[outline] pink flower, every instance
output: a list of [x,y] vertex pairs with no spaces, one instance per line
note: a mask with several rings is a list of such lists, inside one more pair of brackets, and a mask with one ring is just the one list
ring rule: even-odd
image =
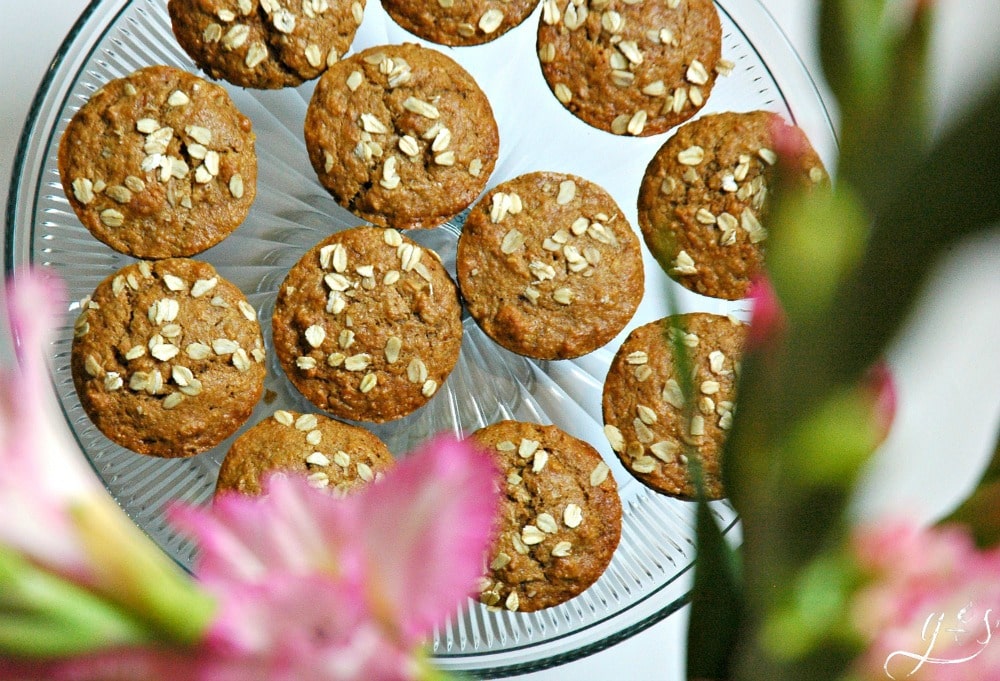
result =
[[20,363],[19,371],[5,371],[0,380],[0,501],[4,510],[0,515],[0,543],[69,576],[83,578],[89,574],[86,554],[75,532],[68,508],[82,499],[95,495],[99,490],[93,474],[84,468],[82,458],[55,417],[59,410],[50,396],[46,352],[50,345],[65,292],[60,281],[39,273],[19,275],[10,281],[7,291],[7,310]]
[[985,551],[978,550],[965,530],[957,525],[923,530],[904,520],[864,528],[857,534],[854,546],[860,565],[870,574],[870,582],[857,594],[852,607],[853,619],[858,630],[871,644],[859,662],[857,671],[863,679],[904,679],[944,681],[977,681],[1000,678],[1000,549]]
[[175,508],[173,521],[197,537],[201,550],[196,572],[204,585],[220,599],[221,613],[209,633],[200,678],[214,681],[308,679],[418,679],[422,666],[415,652],[435,625],[444,622],[471,593],[484,568],[484,556],[492,540],[498,503],[498,472],[489,457],[456,440],[439,438],[404,460],[380,482],[345,499],[335,499],[296,477],[271,476],[265,497],[223,496],[209,509]]

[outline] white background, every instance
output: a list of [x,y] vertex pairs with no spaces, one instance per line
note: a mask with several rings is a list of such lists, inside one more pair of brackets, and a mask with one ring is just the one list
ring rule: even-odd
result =
[[[889,355],[900,393],[900,407],[892,433],[873,464],[858,505],[858,514],[909,513],[925,520],[949,509],[975,482],[995,438],[1000,417],[1000,229],[955,251],[941,266],[915,316]],[[0,206],[5,206],[15,148],[30,102],[60,43],[87,3],[83,0],[3,0],[3,18],[0,23]],[[941,19],[935,38],[934,98],[939,125],[955,115],[990,74],[1000,71],[1000,0],[967,0],[941,3]],[[603,681],[608,680],[677,681],[683,678],[685,610],[646,631],[606,651],[556,669],[515,677],[524,681]],[[760,0],[776,18],[816,79],[821,81],[813,37],[815,0]],[[0,363],[8,367],[12,361],[9,332],[0,310]]]

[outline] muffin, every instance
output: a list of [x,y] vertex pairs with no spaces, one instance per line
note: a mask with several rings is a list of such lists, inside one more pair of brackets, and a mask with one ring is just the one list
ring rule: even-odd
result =
[[[725,436],[731,425],[736,403],[735,389],[747,326],[731,317],[704,313],[688,313],[665,318],[634,329],[617,352],[609,369],[603,389],[602,404],[606,437],[627,470],[647,486],[659,492],[684,499],[694,499],[698,495],[691,474],[691,457],[695,455],[700,462],[706,498],[717,499],[724,497],[719,458]],[[692,404],[685,397],[684,365],[691,371]],[[677,353],[678,346],[684,348],[685,358],[682,364]]]
[[520,24],[529,16],[538,4],[539,0],[477,0],[456,3],[452,0],[383,0],[382,6],[395,22],[415,35],[434,43],[452,46],[478,45],[493,41]]
[[461,307],[455,285],[433,251],[423,248],[394,230],[371,227],[358,227],[334,234],[310,249],[291,269],[278,291],[272,323],[275,352],[291,383],[316,406],[344,419],[381,422],[402,418],[426,403],[435,395],[457,362],[462,342]]
[[493,454],[506,476],[498,537],[480,591],[480,601],[490,607],[497,606],[511,611],[530,612],[564,603],[589,588],[605,571],[620,540],[622,508],[615,481],[608,466],[593,447],[555,427],[515,421],[502,421],[472,433],[471,440]]
[[278,410],[240,435],[233,443],[221,464],[216,487],[216,494],[232,491],[250,495],[261,494],[263,481],[268,474],[280,472],[305,476],[311,485],[343,495],[375,480],[393,465],[394,459],[384,443],[364,428],[340,422],[319,414],[303,414],[286,410]]
[[643,295],[644,279],[639,240],[612,197],[598,185],[574,175],[538,171],[520,176],[493,188],[469,213],[458,243],[457,270],[460,287],[470,314],[489,337],[513,352],[540,359],[565,359],[585,355],[613,339],[632,317]]
[[234,433],[248,419],[263,390],[265,354],[260,326],[254,309],[237,287],[219,276],[210,264],[188,259],[167,259],[153,262],[143,261],[127,266],[102,281],[84,304],[77,320],[71,352],[71,367],[75,388],[86,413],[102,433],[118,444],[141,454],[167,458],[188,457],[215,446]]
[[690,118],[704,106],[714,86],[721,55],[721,22],[712,0],[646,0],[640,3],[628,0],[544,0],[537,36],[537,51],[544,79],[561,105],[591,126],[620,135],[648,136],[662,133]]
[[285,4],[277,0],[170,0],[167,5],[175,37],[180,45],[199,67],[215,78],[248,88],[275,89],[297,85],[316,78],[348,51],[364,15],[365,0],[306,0]]
[[250,120],[239,112],[224,89],[184,71],[169,66],[150,66],[102,86],[74,115],[61,138],[58,155],[59,175],[69,203],[85,227],[98,239],[119,252],[142,259],[181,257],[197,254],[222,241],[244,221],[254,200],[257,174],[255,139]]
[[742,113],[729,112],[705,116],[684,125],[657,151],[644,172],[638,199],[638,220],[646,245],[668,275],[688,289],[710,297],[732,300],[746,297],[753,277],[763,266],[769,190],[776,160],[775,134],[792,137],[802,151],[793,169],[802,184],[809,187],[829,181],[821,161],[799,129],[785,124],[777,114],[761,111]]
[[499,145],[498,128],[488,99],[470,75],[452,59],[436,51],[413,44],[374,46],[336,64],[321,78],[308,105],[304,133],[310,160],[320,181],[339,204],[373,224],[401,229],[437,227],[469,206],[483,190],[496,162]]

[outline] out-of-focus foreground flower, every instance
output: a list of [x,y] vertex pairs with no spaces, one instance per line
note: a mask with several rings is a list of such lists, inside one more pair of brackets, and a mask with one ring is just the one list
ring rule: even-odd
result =
[[365,679],[378,680],[422,678],[432,672],[415,653],[434,627],[453,615],[482,573],[484,556],[492,539],[498,503],[496,469],[488,455],[471,450],[468,444],[440,437],[402,461],[378,483],[345,499],[335,499],[310,487],[304,480],[276,475],[269,479],[266,498],[250,498],[233,495],[217,500],[211,509],[179,508],[174,519],[197,537],[202,551],[197,572],[204,585],[220,599],[221,611],[206,639],[205,678],[221,680]]
[[205,509],[173,507],[173,521],[200,543],[196,581],[181,571],[113,504],[66,435],[49,390],[45,356],[62,295],[59,282],[36,273],[19,276],[9,287],[8,309],[19,351],[20,372],[4,377],[0,389],[0,651],[0,679],[104,680],[149,679],[232,681],[299,679],[427,679],[438,675],[422,655],[421,642],[472,593],[493,535],[498,504],[498,473],[490,457],[455,439],[439,438],[407,458],[381,481],[346,499],[336,499],[293,477],[272,476],[265,497],[224,497]]
[[853,544],[855,555],[868,580],[852,601],[853,624],[870,645],[856,666],[854,679],[903,679],[943,681],[980,681],[1000,678],[1000,549],[979,550],[965,527],[953,524],[923,529],[907,521],[899,520],[858,528]]

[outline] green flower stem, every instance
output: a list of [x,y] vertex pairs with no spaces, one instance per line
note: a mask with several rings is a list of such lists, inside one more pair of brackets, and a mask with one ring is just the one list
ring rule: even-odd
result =
[[693,585],[691,593],[691,614],[688,631],[686,667],[688,679],[728,679],[731,673],[732,653],[742,621],[744,606],[743,584],[739,553],[728,544],[705,501],[697,501],[697,550]]
[[163,643],[171,642],[182,645],[194,645],[202,639],[215,613],[215,602],[195,581],[175,564],[108,499],[100,497],[85,505],[74,508],[72,514],[82,541],[92,559],[94,569],[98,571],[97,588],[103,596],[134,615],[161,638]]
[[83,588],[43,570],[10,550],[0,548],[0,654],[6,657],[20,658],[61,657],[79,654],[109,646],[150,643],[149,631],[127,613]]

